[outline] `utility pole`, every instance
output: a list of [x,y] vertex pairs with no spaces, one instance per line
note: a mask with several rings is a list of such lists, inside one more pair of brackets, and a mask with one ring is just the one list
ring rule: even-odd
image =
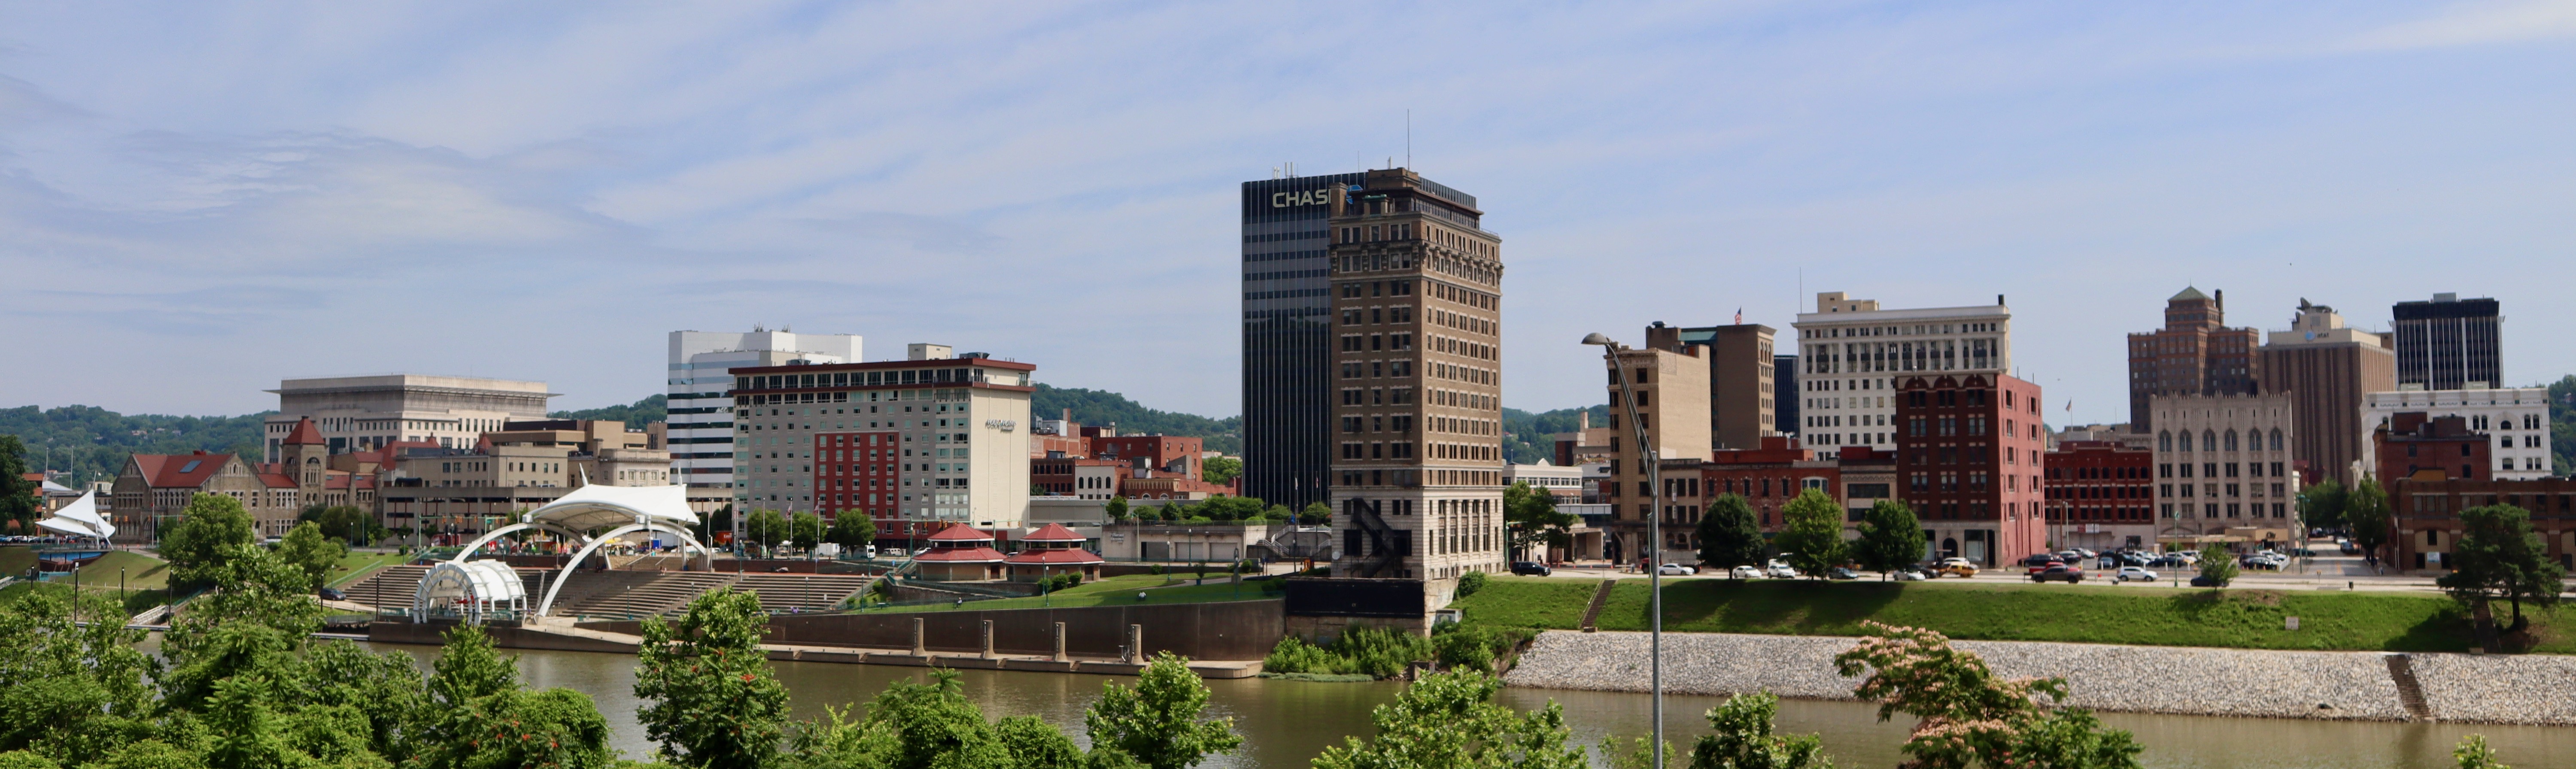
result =
[[1661,657],[1660,522],[1663,512],[1661,504],[1660,462],[1643,424],[1637,419],[1636,400],[1630,378],[1625,376],[1618,354],[1628,349],[1602,334],[1592,333],[1583,340],[1584,344],[1602,346],[1614,380],[1621,389],[1622,399],[1649,488],[1648,542],[1640,550],[1641,564],[1648,569],[1650,597],[1650,663],[1653,766],[1657,769],[1667,766],[1665,754]]

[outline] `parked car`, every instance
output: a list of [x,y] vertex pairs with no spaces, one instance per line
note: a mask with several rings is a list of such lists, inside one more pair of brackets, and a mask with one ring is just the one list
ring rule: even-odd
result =
[[1510,566],[1511,574],[1530,576],[1547,576],[1552,574],[1552,569],[1544,564],[1531,561],[1515,561]]
[[2043,568],[2051,562],[2065,562],[2055,553],[2037,553],[2021,559],[2020,564],[2033,569]]
[[1953,557],[1946,558],[1935,564],[1931,571],[1935,574],[1962,577],[1974,577],[1978,572],[1978,568],[1971,562],[1963,558]]
[[2343,554],[2348,556],[2361,554],[2361,548],[2354,542],[2347,540],[2339,542],[2340,549]]
[[2159,576],[2156,572],[2136,566],[2122,566],[2115,574],[2115,582],[2124,583],[2130,581],[2141,581],[2152,582],[2158,580]]
[[1758,568],[1749,565],[1733,567],[1729,576],[1734,579],[1758,579],[1764,576],[1764,572]]
[[2228,583],[2206,576],[2194,576],[2188,583],[2194,587],[2225,587]]
[[1775,561],[1773,566],[1769,567],[1766,571],[1767,576],[1776,579],[1797,579],[1800,575],[1796,570],[1784,564]]
[[1697,575],[1698,569],[1694,566],[1685,564],[1668,562],[1657,567],[1657,574],[1663,576],[1682,576]]
[[[2052,558],[2042,563],[2031,564],[2025,559],[2026,574],[2037,574],[2052,568],[2070,567],[2070,563]],[[2080,564],[2080,560],[2073,563]],[[2080,565],[2073,567],[2080,569]]]
[[2084,572],[2080,567],[2070,566],[2060,563],[2030,575],[2031,580],[2037,583],[2051,581],[2063,581],[2071,584],[2081,582],[2084,577]]
[[1931,574],[1919,568],[1909,567],[1892,572],[1892,576],[1895,581],[1920,581],[1932,578]]
[[1835,567],[1827,571],[1827,578],[1834,580],[1851,580],[1858,579],[1860,575],[1856,572],[1848,568],[1842,567]]
[[318,594],[320,599],[332,601],[343,601],[348,600],[344,592],[337,589],[326,587],[319,589]]

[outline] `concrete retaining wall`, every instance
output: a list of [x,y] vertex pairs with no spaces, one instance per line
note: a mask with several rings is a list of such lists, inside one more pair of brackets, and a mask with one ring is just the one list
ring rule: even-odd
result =
[[[927,649],[936,652],[981,653],[982,621],[993,620],[997,654],[1051,654],[1054,647],[1054,623],[1066,623],[1067,654],[1083,657],[1117,658],[1129,624],[1143,625],[1146,654],[1167,650],[1199,660],[1260,660],[1284,637],[1282,603],[1279,599],[1205,603],[1083,607],[772,616],[768,644],[908,649],[912,643],[912,619],[923,619]],[[583,623],[580,627],[629,634],[640,633],[640,622]]]
[[[1980,654],[1998,674],[2009,677],[2062,677],[2069,683],[2070,705],[2104,711],[2205,715],[2403,721],[2418,718],[2403,704],[2384,652],[2313,652],[1992,641],[1953,641],[1957,647]],[[1785,697],[1850,700],[1860,680],[1837,675],[1831,658],[1856,644],[1853,638],[1671,633],[1664,635],[1665,685],[1668,692],[1720,695],[1766,690]],[[2576,687],[2576,659],[2551,655],[2495,656],[2408,654],[2430,719],[2465,722],[2576,725],[2576,705],[2562,694]],[[1510,685],[1537,688],[1643,692],[1649,690],[1648,637],[1644,632],[1543,632],[1506,678]]]

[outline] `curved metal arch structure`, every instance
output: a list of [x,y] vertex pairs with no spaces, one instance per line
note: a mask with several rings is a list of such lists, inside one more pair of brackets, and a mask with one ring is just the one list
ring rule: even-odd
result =
[[[456,556],[432,570],[433,576],[446,567],[509,568],[496,561],[468,561],[478,549],[503,535],[526,530],[541,530],[559,534],[582,544],[579,550],[554,579],[536,608],[535,616],[547,616],[565,580],[593,553],[620,537],[639,532],[669,533],[681,541],[683,555],[693,552],[701,556],[705,570],[713,571],[713,551],[695,539],[688,527],[699,522],[699,514],[687,507],[685,486],[620,487],[593,484],[582,486],[547,504],[522,514],[520,522],[488,531],[463,548]],[[426,611],[428,592],[416,595],[416,609]],[[524,611],[524,587],[513,578],[512,589],[520,592],[520,610]],[[605,527],[613,527],[595,536],[580,533]],[[425,576],[421,590],[428,591],[430,581]]]
[[703,557],[706,570],[713,571],[713,551],[700,544],[686,529],[669,527],[658,522],[648,521],[618,527],[593,538],[571,559],[548,587],[536,610],[536,616],[550,616],[551,605],[570,575],[596,550],[627,534],[646,531],[671,533],[680,538],[684,544],[683,552],[695,551]]
[[450,561],[437,564],[426,573],[416,588],[413,612],[415,621],[429,617],[443,608],[455,608],[469,624],[481,624],[487,616],[504,609],[523,617],[526,610],[525,588],[514,570],[500,561]]

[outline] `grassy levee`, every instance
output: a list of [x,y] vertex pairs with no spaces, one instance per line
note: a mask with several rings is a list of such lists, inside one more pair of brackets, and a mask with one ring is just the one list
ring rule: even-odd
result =
[[0,547],[0,575],[13,576],[23,576],[27,570],[35,566],[38,558],[31,548],[22,545]]
[[[1960,639],[2040,641],[2303,650],[2396,651],[2467,651],[2472,643],[2466,620],[2454,601],[2432,594],[2305,591],[2176,589],[2133,586],[1945,582],[1923,583],[1703,580],[1678,580],[1665,586],[1666,631],[1796,635],[1858,636],[1864,621],[1929,628]],[[1481,592],[1455,603],[1470,624],[1575,629],[1594,586],[1590,581],[1497,577]],[[1643,579],[1621,581],[1595,624],[1603,630],[1646,630],[1648,589]],[[2543,612],[2534,621],[2538,653],[2576,653],[2576,641],[2553,631],[2552,614]],[[2285,630],[2286,617],[2300,617],[2300,630]]]

